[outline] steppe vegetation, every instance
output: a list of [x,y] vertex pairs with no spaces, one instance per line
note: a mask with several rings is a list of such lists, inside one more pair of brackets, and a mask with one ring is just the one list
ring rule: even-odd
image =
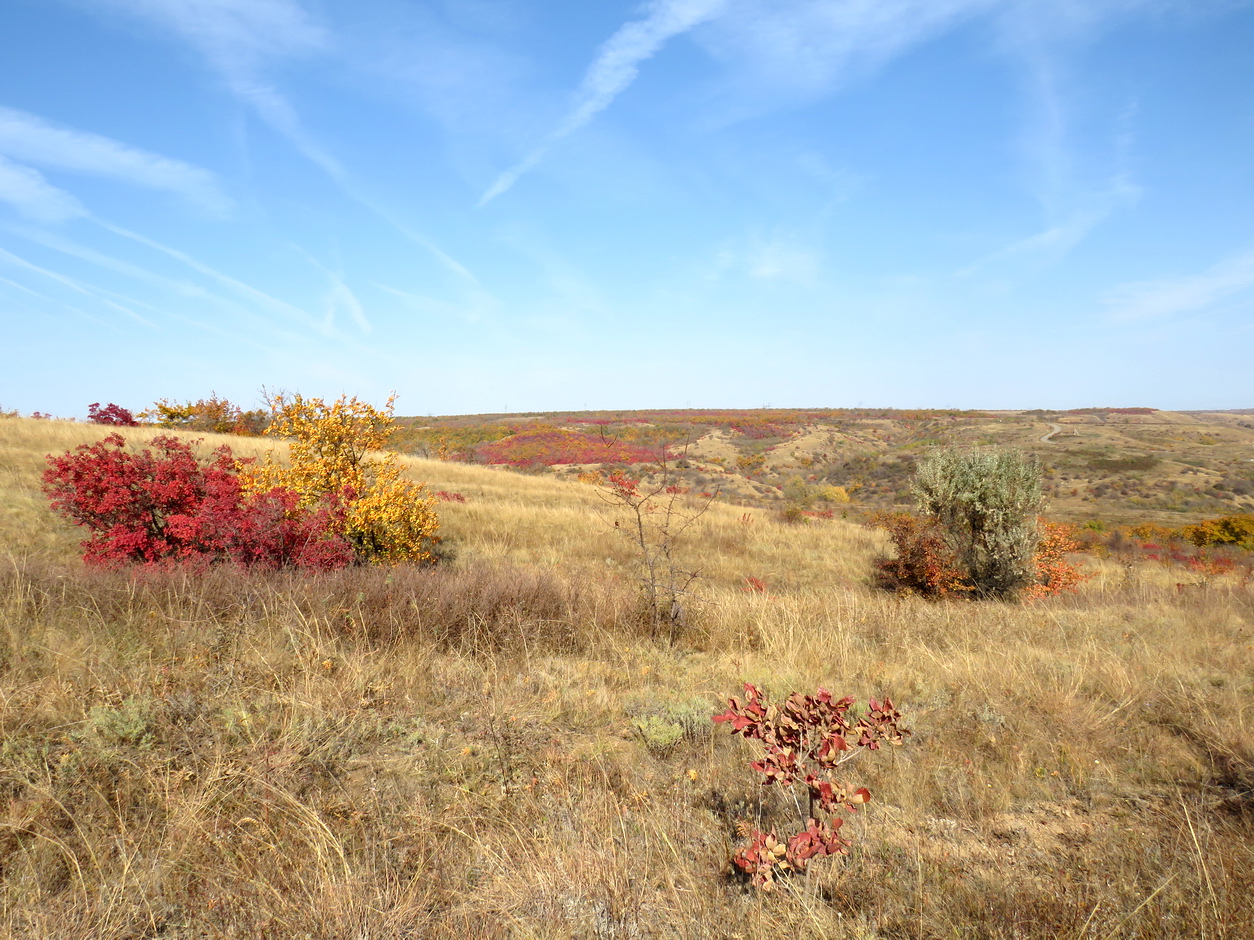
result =
[[[872,572],[889,544],[883,530],[809,515],[802,525],[775,510],[689,492],[694,518],[673,551],[698,573],[680,631],[640,615],[637,549],[613,528],[615,506],[576,474],[538,475],[442,459],[397,458],[399,474],[436,492],[446,556],[438,565],[356,566],[334,571],[84,567],[75,531],[53,514],[39,485],[46,459],[115,432],[137,446],[168,430],[0,417],[0,938],[689,937],[693,938],[1238,937],[1254,936],[1254,602],[1247,557],[1234,545],[1228,566],[1194,564],[1197,553],[1094,529],[1076,590],[1028,601],[929,600],[875,590]],[[911,736],[850,765],[872,800],[839,827],[851,854],[812,864],[768,893],[753,888],[731,861],[749,831],[796,830],[797,807],[748,765],[758,752],[711,721],[748,682],[776,700],[822,687],[862,702],[891,698]],[[203,434],[202,454],[225,442],[239,455],[263,459],[273,441]]]
[[586,463],[648,463],[661,441],[686,441],[681,480],[695,492],[717,492],[736,503],[861,519],[870,513],[912,507],[911,483],[920,457],[937,447],[997,446],[1035,455],[1045,469],[1044,489],[1053,516],[1071,522],[1188,524],[1209,516],[1254,512],[1254,412],[1168,412],[1145,408],[1093,408],[1070,411],[971,411],[866,409],[710,411],[684,410],[410,418],[397,443],[401,450],[418,455],[577,474]]

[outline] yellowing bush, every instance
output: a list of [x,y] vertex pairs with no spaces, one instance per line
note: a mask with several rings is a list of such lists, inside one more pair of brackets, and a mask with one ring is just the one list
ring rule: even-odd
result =
[[425,494],[425,484],[401,479],[392,456],[387,463],[376,469],[376,479],[363,495],[351,503],[347,519],[349,537],[365,558],[378,562],[412,561],[425,563],[437,560],[433,550],[438,541],[439,520],[434,508],[435,498]]
[[267,398],[273,417],[265,433],[290,440],[289,465],[282,465],[270,458],[249,473],[249,486],[264,491],[277,487],[295,491],[303,507],[330,500],[342,504],[345,533],[363,560],[374,562],[431,562],[436,560],[439,520],[434,508],[436,497],[427,494],[425,484],[402,479],[395,454],[376,455],[396,429],[393,413],[395,394],[379,409],[348,395],[329,403],[320,398],[280,393]]

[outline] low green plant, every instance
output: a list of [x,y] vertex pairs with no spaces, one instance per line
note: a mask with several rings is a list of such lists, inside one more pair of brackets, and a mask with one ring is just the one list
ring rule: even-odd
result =
[[671,701],[648,701],[629,706],[628,711],[632,728],[648,750],[660,756],[667,754],[686,741],[697,741],[709,736],[711,729],[709,715],[709,702],[705,698],[693,697]]
[[145,749],[152,747],[155,740],[153,729],[153,709],[151,700],[129,697],[116,705],[95,705],[90,710],[82,734],[83,739],[108,747],[120,747],[127,746]]

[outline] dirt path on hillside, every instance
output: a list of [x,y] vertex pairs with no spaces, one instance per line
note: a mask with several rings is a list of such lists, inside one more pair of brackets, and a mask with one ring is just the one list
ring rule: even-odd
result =
[[1049,443],[1054,436],[1062,431],[1063,429],[1061,425],[1054,423],[1049,423],[1051,430],[1045,435],[1040,438],[1041,442]]

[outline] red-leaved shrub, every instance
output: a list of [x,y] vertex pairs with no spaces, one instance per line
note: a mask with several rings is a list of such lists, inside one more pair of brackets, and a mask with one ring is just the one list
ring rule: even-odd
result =
[[928,597],[941,597],[965,593],[971,590],[959,565],[956,555],[945,541],[939,523],[933,519],[918,517],[907,512],[878,514],[874,520],[876,524],[886,528],[896,550],[896,557],[878,560],[876,567],[876,580],[879,587],[899,593],[910,593]]
[[96,401],[88,406],[88,417],[91,422],[102,425],[134,427],[139,425],[131,411],[111,402],[102,408]]
[[[855,788],[841,779],[838,769],[862,750],[877,751],[883,742],[899,746],[911,732],[898,724],[901,717],[890,698],[878,702],[873,696],[858,720],[847,715],[855,700],[851,695],[838,699],[822,687],[813,695],[794,693],[781,702],[772,703],[758,687],[745,682],[746,699],[730,698],[727,712],[713,716],[714,723],[726,723],[732,732],[758,744],[760,754],[749,766],[762,776],[762,785],[778,784],[787,791],[801,783],[807,799],[804,815],[796,821],[802,828],[785,842],[774,829],[767,832],[747,827],[744,834],[752,840],[733,855],[733,863],[750,877],[753,885],[770,891],[782,875],[805,872],[810,861],[825,855],[847,855],[851,841],[840,834],[846,815],[872,798],[866,787]],[[794,804],[801,815],[801,803],[793,791]]]
[[1078,550],[1079,546],[1074,537],[1075,527],[1062,523],[1052,523],[1040,518],[1037,525],[1040,537],[1033,559],[1035,570],[1035,581],[1024,590],[1025,597],[1032,598],[1052,596],[1075,588],[1086,577],[1075,564],[1067,560],[1067,555]]
[[150,449],[128,450],[122,436],[115,434],[60,456],[49,456],[43,484],[53,509],[91,533],[82,544],[86,563],[105,565],[190,561],[227,562],[273,569],[288,566],[324,570],[344,567],[354,561],[354,550],[342,533],[345,498],[329,498],[311,508],[301,508],[296,494],[280,488],[246,494],[239,479],[240,464],[226,447],[217,448],[206,463],[200,462],[189,444],[171,436],[154,437]]

